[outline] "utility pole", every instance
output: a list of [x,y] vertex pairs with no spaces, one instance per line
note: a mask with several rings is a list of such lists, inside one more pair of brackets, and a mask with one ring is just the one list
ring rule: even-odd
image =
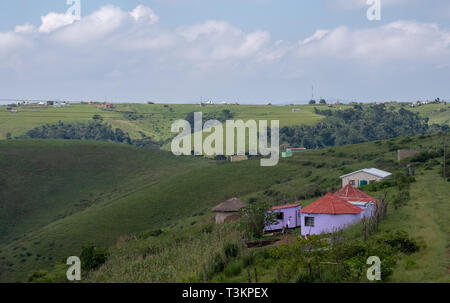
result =
[[444,133],[443,155],[443,176],[445,182],[446,176],[446,137]]

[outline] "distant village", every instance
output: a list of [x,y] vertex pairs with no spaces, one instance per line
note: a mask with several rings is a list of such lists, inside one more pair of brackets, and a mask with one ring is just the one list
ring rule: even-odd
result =
[[[90,100],[91,101],[18,101],[5,105],[7,110],[12,113],[18,113],[18,107],[28,107],[37,110],[40,108],[46,107],[63,108],[72,104],[99,105],[106,109],[113,109],[116,107],[113,103]],[[377,102],[373,103],[376,105],[384,105],[402,103],[406,103],[412,108],[418,107],[430,104],[439,104],[446,105],[447,101],[437,98],[434,100],[420,100],[412,102],[387,101]],[[235,101],[227,102],[229,101],[223,101],[216,103],[212,100],[204,101],[203,100],[198,103],[199,107],[218,105],[228,105],[237,106],[241,104]],[[308,105],[323,105],[331,108],[344,105],[340,100],[333,103],[328,103],[323,98],[318,102],[311,100],[309,101]],[[298,113],[302,110],[298,108],[294,108],[291,112]],[[148,100],[147,105],[153,105],[158,103]],[[352,105],[362,104],[355,102],[350,102],[347,104]],[[284,106],[292,106],[301,105],[303,104],[288,104]],[[272,106],[272,102],[268,102],[266,106]]]
[[[300,201],[292,204],[273,206],[267,211],[276,215],[276,223],[265,227],[265,232],[278,232],[281,230],[290,230],[300,228],[302,236],[317,235],[327,233],[331,233],[345,228],[362,220],[371,218],[375,213],[379,205],[379,201],[359,189],[359,187],[391,177],[392,173],[375,168],[365,168],[340,176],[342,188],[333,193],[329,193],[304,207]],[[216,215],[216,223],[219,224],[229,221],[239,220],[239,210],[244,207],[248,206],[248,203],[242,201],[238,198],[234,197],[218,205],[212,209]],[[399,152],[399,159],[409,156],[416,153],[416,151],[403,150]]]

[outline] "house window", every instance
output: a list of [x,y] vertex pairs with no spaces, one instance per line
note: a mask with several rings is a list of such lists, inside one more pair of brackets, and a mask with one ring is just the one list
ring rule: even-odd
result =
[[355,180],[349,180],[349,184],[353,186],[355,185]]
[[284,213],[280,212],[277,212],[276,215],[276,219],[279,220],[283,220],[284,216]]
[[312,217],[305,217],[305,226],[309,226],[314,227],[314,219],[316,218]]

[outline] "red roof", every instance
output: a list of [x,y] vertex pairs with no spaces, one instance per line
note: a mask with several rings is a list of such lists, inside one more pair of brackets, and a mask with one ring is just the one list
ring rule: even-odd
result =
[[334,193],[334,196],[336,196],[347,201],[348,202],[374,202],[377,200],[376,199],[356,188],[355,188],[349,184],[342,188],[338,191]]
[[353,205],[342,199],[330,193],[324,196],[304,208],[299,212],[304,213],[308,213],[329,214],[357,214],[362,212],[363,210],[357,206]]
[[295,204],[290,204],[278,206],[275,206],[271,207],[271,210],[276,210],[290,208],[294,208],[302,205],[300,204],[302,203],[299,203]]

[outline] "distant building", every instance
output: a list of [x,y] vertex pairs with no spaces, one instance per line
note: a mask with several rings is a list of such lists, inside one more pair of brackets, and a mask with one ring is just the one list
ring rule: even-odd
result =
[[227,105],[227,102],[226,101],[222,101],[221,104],[222,105]]
[[230,156],[230,162],[238,162],[248,160],[248,156],[244,155],[232,155],[234,156]]
[[248,204],[235,197],[234,197],[216,206],[212,209],[216,214],[216,223],[221,223],[229,221],[231,221],[239,219],[239,210],[243,207],[247,206]]
[[104,108],[113,109],[115,106],[114,105],[110,103],[105,102],[100,105]]
[[148,101],[147,104],[151,105],[156,104],[154,102],[150,101]]
[[389,172],[388,172],[374,168],[369,169],[365,168],[339,177],[342,179],[342,188],[349,184],[354,187],[358,187],[374,182],[380,181],[387,177],[393,175]]
[[397,157],[399,162],[404,159],[415,155],[420,153],[420,151],[414,150],[404,149],[401,149],[397,150]]
[[301,203],[297,203],[295,204],[291,204],[271,207],[269,212],[277,214],[276,215],[277,222],[269,226],[265,226],[265,231],[281,230],[283,227],[288,226],[288,228],[296,228],[300,226],[301,221],[300,215]]
[[64,102],[54,102],[53,107],[58,108],[66,107],[68,105],[67,103],[63,101]]

